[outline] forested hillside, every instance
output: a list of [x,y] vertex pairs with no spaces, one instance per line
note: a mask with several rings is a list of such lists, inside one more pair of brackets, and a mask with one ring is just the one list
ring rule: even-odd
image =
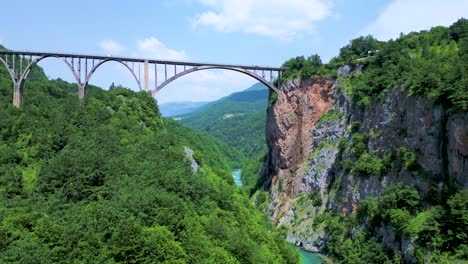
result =
[[221,99],[207,104],[197,111],[186,115],[179,116],[180,122],[189,127],[201,131],[203,131],[240,150],[249,158],[255,157],[266,150],[264,133],[265,123],[265,114],[267,103],[268,89],[262,84],[259,83],[241,92],[237,92]]
[[266,110],[268,103],[268,88],[260,82],[241,92],[237,92],[218,100],[205,105],[195,112],[185,115],[179,116],[181,123],[193,129],[205,132],[217,138],[230,146],[240,150],[245,157],[244,162],[239,166],[242,170],[241,179],[242,177],[243,187],[246,191],[250,191],[257,183],[258,173],[261,163],[266,152],[265,134],[266,114]]
[[[24,104],[20,109],[12,106],[12,84],[2,64],[0,74],[0,262],[5,263],[213,263],[299,263],[298,255],[285,244],[284,239],[234,186],[230,170],[240,162],[240,153],[210,136],[192,131],[173,121],[162,118],[154,99],[144,92],[137,93],[121,88],[105,91],[96,87],[88,87],[86,99],[78,100],[76,85],[59,80],[48,81],[40,68],[36,68],[25,86]],[[185,146],[194,151],[193,158],[183,152]],[[200,166],[195,172],[192,166],[193,159]]]

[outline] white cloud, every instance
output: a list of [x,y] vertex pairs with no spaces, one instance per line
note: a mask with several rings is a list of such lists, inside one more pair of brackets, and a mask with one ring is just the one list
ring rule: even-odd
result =
[[157,58],[171,60],[183,60],[188,59],[184,50],[180,51],[173,49],[169,48],[161,42],[161,41],[154,37],[150,37],[145,39],[139,40],[137,42],[137,52],[138,56],[146,57],[151,58]]
[[309,32],[313,31],[315,23],[324,19],[331,14],[332,0],[245,0],[241,1],[235,0],[198,0],[210,10],[208,10],[197,15],[192,24],[195,28],[200,27],[208,27],[220,32],[240,32],[272,37],[285,41],[290,40],[300,33]]
[[422,30],[429,29],[434,26],[442,25],[447,26],[453,23],[459,18],[464,17],[468,17],[468,1],[464,0],[393,0],[383,11],[374,22],[370,24],[362,30],[360,35],[372,34],[380,40],[386,40],[398,37],[401,32],[405,33]]
[[98,43],[99,47],[106,52],[107,55],[114,55],[118,54],[124,50],[125,50],[125,47],[119,43],[115,41],[111,40],[103,40]]

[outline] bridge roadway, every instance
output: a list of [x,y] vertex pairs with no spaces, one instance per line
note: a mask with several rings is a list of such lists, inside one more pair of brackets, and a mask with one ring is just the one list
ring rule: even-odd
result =
[[[202,70],[213,69],[220,69],[236,71],[248,75],[264,84],[271,89],[277,92],[280,90],[273,84],[275,79],[281,80],[281,75],[285,68],[279,67],[262,66],[209,63],[181,61],[151,59],[141,58],[123,57],[66,53],[26,51],[0,50],[0,60],[8,70],[13,83],[14,89],[13,104],[20,107],[23,97],[23,89],[24,83],[33,67],[42,60],[48,58],[56,58],[62,60],[72,72],[75,79],[78,85],[78,94],[80,98],[84,97],[86,88],[91,78],[97,69],[103,64],[112,61],[120,63],[128,69],[135,79],[140,90],[142,90],[141,68],[143,68],[143,73],[144,89],[154,95],[172,81],[190,73]],[[154,88],[150,89],[149,76],[151,67],[154,75]]]

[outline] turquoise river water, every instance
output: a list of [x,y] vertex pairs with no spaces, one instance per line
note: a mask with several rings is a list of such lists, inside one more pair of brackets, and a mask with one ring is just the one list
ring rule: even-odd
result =
[[236,185],[238,186],[242,186],[241,175],[241,170],[239,169],[235,169],[237,170],[232,171],[232,175],[234,179]]
[[302,262],[304,264],[320,264],[322,263],[321,259],[320,254],[306,251],[301,248],[299,248],[299,252],[301,256]]

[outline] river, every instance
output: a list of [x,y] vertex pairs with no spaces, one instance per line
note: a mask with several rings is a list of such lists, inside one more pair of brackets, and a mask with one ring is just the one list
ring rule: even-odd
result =
[[322,263],[321,259],[320,254],[306,251],[303,249],[302,248],[298,248],[301,256],[302,264],[320,264]]
[[237,169],[232,171],[232,175],[234,179],[236,185],[238,186],[242,186],[241,175],[241,169]]

